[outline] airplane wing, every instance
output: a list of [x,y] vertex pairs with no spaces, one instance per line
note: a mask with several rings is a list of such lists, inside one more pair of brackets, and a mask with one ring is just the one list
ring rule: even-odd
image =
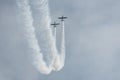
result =
[[52,24],[50,25],[54,25],[56,24]]
[[62,19],[62,17],[58,17],[58,19]]

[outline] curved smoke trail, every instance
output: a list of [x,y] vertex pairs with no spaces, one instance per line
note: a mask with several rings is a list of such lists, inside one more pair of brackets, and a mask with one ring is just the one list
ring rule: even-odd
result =
[[35,35],[35,28],[33,26],[33,21],[31,12],[29,4],[29,1],[27,0],[17,0],[17,2],[20,12],[21,17],[22,17],[21,21],[25,24],[22,25],[25,26],[26,32],[26,34],[25,32],[30,48],[31,48],[33,53],[34,53],[35,63],[34,63],[39,71],[46,74],[50,73],[52,70],[52,66],[51,64],[48,68],[47,66],[43,59],[43,56],[39,47],[37,39]]
[[[62,26],[62,29],[61,34],[62,32],[61,39],[61,43],[60,52],[61,53],[57,54],[56,58],[57,57],[53,66],[54,66],[54,70],[57,71],[61,70],[64,66],[65,58],[65,41],[64,28],[64,21],[61,22]],[[54,33],[56,39],[56,27]]]
[[[48,5],[48,1],[46,0],[30,0],[30,3],[33,15],[34,22],[34,26],[36,30],[36,36],[39,42],[38,45],[39,45],[41,49],[41,53],[42,52],[44,56],[43,56],[45,60],[45,64],[46,62],[47,66],[50,66],[48,69],[52,70],[53,68],[53,66],[52,66],[56,57],[57,53],[58,53],[56,47],[55,39],[53,35],[52,36],[52,31],[50,25],[51,21],[49,11]],[[38,70],[42,67],[39,66],[39,62],[40,61],[36,61],[37,64],[34,65],[36,66]],[[36,58],[35,56],[36,59],[38,55],[35,54]],[[39,60],[39,58],[37,59]],[[41,73],[41,70],[40,71]]]
[[[35,66],[41,73],[48,74],[53,70],[58,71],[63,68],[65,55],[64,36],[64,26],[63,27],[62,36],[63,34],[61,49],[61,53],[59,56],[56,46],[56,40],[54,36],[52,35],[52,31],[50,27],[51,20],[50,17],[48,6],[48,1],[46,0],[17,0],[17,3],[19,10],[21,16],[22,26],[24,26],[26,31],[25,35],[29,44],[30,47],[33,53],[34,63]],[[44,55],[43,57],[43,53],[45,53]],[[64,23],[62,24],[64,25]],[[45,55],[46,57],[44,57]],[[46,60],[44,59],[46,58]]]

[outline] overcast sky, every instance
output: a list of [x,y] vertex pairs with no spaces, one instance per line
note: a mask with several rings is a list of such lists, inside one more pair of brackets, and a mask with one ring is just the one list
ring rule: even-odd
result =
[[28,59],[28,53],[29,55],[28,47],[26,44],[26,42],[23,37],[23,30],[19,24],[17,19],[18,15],[18,11],[16,5],[16,1],[14,0],[0,0],[0,80],[120,80],[120,35],[120,4],[120,0],[49,0],[49,3],[51,15],[54,20],[57,16],[65,14],[64,15],[68,16],[68,20],[66,20],[65,24],[66,46],[66,58],[65,67],[59,72],[52,72],[52,74],[48,75],[43,75],[37,71]]

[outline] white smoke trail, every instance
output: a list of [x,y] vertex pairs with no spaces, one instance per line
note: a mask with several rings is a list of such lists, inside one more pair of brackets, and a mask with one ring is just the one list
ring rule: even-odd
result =
[[[61,34],[62,32],[61,39],[61,43],[60,54],[57,54],[57,57],[53,66],[54,66],[54,70],[57,71],[61,70],[64,66],[65,58],[65,41],[64,28],[64,21],[62,21],[61,25],[62,23],[62,29]],[[54,33],[56,39],[56,28],[55,30],[55,35]]]
[[24,24],[22,25],[25,27],[26,31],[26,33],[25,33],[30,47],[31,47],[33,54],[34,52],[35,64],[37,68],[41,73],[48,74],[52,71],[52,66],[51,64],[48,68],[47,66],[43,59],[43,56],[41,52],[39,51],[41,51],[39,47],[38,42],[35,35],[35,30],[33,26],[33,21],[30,9],[29,3],[28,2],[30,1],[26,0],[17,0],[18,7],[20,12],[21,18],[22,16],[21,20]]
[[[48,1],[46,0],[17,0],[17,2],[21,17],[21,20],[23,24],[22,26],[24,26],[26,31],[25,35],[28,41],[30,47],[33,53],[34,63],[35,66],[41,73],[48,74],[53,70],[57,71],[61,70],[64,65],[65,54],[64,37],[64,21],[63,24],[62,39],[61,50],[61,54],[58,54],[58,52],[56,46],[56,39],[52,34],[52,32],[50,26],[51,21],[48,6]],[[45,62],[44,57],[45,56],[46,56],[47,60]],[[43,56],[43,53],[46,53],[46,55]],[[31,4],[31,9],[30,7]],[[32,9],[32,13],[31,11]]]
[[[52,65],[54,64],[55,59],[58,53],[56,46],[55,39],[52,33],[52,31],[50,25],[51,21],[50,16],[48,5],[48,1],[46,0],[31,0],[32,12],[33,10],[34,24],[36,29],[37,39],[38,39],[40,43],[39,42],[40,47],[43,51],[44,54],[47,59],[46,62],[48,65]],[[53,68],[53,66],[52,66],[52,70]]]
[[56,27],[54,27],[54,32],[55,42],[56,44]]
[[[54,36],[53,37],[52,32],[50,26],[51,21],[50,16],[48,5],[48,1],[46,0],[31,0],[31,4],[33,12],[34,12],[33,17],[34,15],[35,27],[37,28],[36,32],[37,30],[37,33],[40,33],[40,34],[37,34],[40,35],[41,33],[42,37],[41,35],[40,37],[39,35],[38,39],[41,40],[39,41],[44,43],[42,47],[41,43],[40,46],[42,49],[46,49],[44,50],[48,52],[47,56],[48,54],[52,54],[49,56],[53,56],[50,58],[48,55],[47,59],[48,57],[48,61],[54,60],[54,63],[49,63],[52,64],[53,64],[53,70],[58,71],[63,67],[63,63],[60,61],[64,61],[65,60],[60,60],[64,57],[60,57],[64,55],[59,55],[56,47],[56,37],[54,39]],[[43,39],[43,35],[44,33],[44,39]],[[56,32],[56,29],[55,30]],[[56,33],[55,35],[56,36]],[[46,48],[47,46],[47,49]]]
[[61,53],[60,51],[61,55],[61,61],[64,67],[65,57],[65,34],[64,25],[64,21],[62,21],[62,30],[61,34],[62,32],[61,45],[61,51],[60,49]]

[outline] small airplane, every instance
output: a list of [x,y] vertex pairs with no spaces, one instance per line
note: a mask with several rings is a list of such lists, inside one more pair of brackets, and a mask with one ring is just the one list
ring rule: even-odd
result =
[[56,26],[57,25],[61,25],[59,23],[54,22],[54,23],[50,25],[53,25],[55,28]]
[[65,21],[63,20],[68,18],[64,16],[60,17],[57,18],[62,20],[60,21]]

